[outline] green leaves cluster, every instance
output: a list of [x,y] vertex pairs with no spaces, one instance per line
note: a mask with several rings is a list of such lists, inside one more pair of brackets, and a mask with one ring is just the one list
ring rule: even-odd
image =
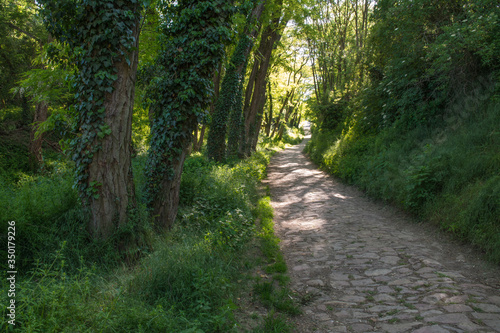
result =
[[73,152],[72,157],[76,164],[76,187],[86,200],[89,192],[88,174],[87,170],[92,161],[93,156],[100,148],[99,141],[110,132],[105,132],[106,125],[104,120],[105,106],[105,100],[113,90],[113,86],[118,77],[116,63],[125,60],[130,66],[129,54],[136,42],[132,32],[139,20],[142,4],[137,0],[120,1],[104,0],[66,0],[56,1],[42,0],[42,13],[49,31],[57,39],[68,44],[75,52],[75,64],[77,69],[73,79],[73,88],[75,92],[75,104],[77,119],[74,131],[78,133],[77,137],[72,140],[71,145]]
[[40,18],[37,14],[36,5],[34,1],[24,0],[0,0],[0,76],[2,80],[0,87],[0,97],[1,109],[13,105],[21,106],[17,97],[25,95],[19,94],[11,94],[10,90],[15,87],[16,83],[21,77],[22,73],[33,68],[32,60],[36,55],[42,41],[46,39],[47,35]]
[[495,1],[485,0],[463,1],[432,1],[428,0],[408,1],[383,0],[379,2],[375,8],[374,15],[375,23],[372,30],[370,44],[373,54],[370,60],[372,81],[363,98],[363,106],[366,110],[363,115],[366,119],[363,123],[364,129],[382,129],[396,124],[408,130],[429,123],[442,113],[449,101],[454,99],[470,89],[478,78],[493,73],[498,77],[500,47],[499,32],[499,21],[500,9]]

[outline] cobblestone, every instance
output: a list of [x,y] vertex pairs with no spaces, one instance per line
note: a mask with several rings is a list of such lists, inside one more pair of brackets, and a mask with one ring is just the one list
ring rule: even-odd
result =
[[275,215],[276,231],[282,241],[281,246],[289,268],[291,287],[297,294],[314,293],[312,300],[303,307],[304,313],[296,319],[296,332],[405,332],[428,333],[461,332],[500,332],[500,274],[498,268],[489,266],[481,260],[474,250],[455,243],[431,226],[415,222],[411,217],[393,208],[366,198],[360,191],[339,182],[318,169],[302,153],[306,141],[275,155],[268,169],[268,183]]

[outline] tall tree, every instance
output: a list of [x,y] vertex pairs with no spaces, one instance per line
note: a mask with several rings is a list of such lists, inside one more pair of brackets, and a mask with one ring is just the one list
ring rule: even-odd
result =
[[138,46],[141,3],[135,0],[114,1],[110,0],[60,1],[40,0],[45,21],[51,34],[60,41],[67,43],[75,50],[75,63],[77,70],[74,80],[77,120],[76,128],[77,136],[72,142],[73,158],[76,164],[76,186],[84,204],[91,212],[89,230],[95,238],[107,238],[120,226],[128,221],[128,211],[135,206],[135,195],[131,164],[131,125],[138,57]]
[[147,204],[159,229],[169,228],[173,223],[177,213],[181,175],[184,161],[192,143],[192,133],[205,116],[211,100],[213,75],[223,55],[224,44],[228,42],[231,34],[230,19],[235,8],[232,1],[220,0],[205,1],[189,0],[179,0],[163,14],[166,20],[162,28],[163,43],[157,62],[157,76],[153,81],[149,94],[152,114],[151,143],[146,168],[147,181],[145,187]]
[[262,113],[266,100],[266,92],[268,71],[271,61],[272,53],[276,44],[281,39],[282,33],[291,16],[291,12],[284,7],[283,0],[277,0],[274,4],[270,17],[270,21],[266,26],[263,31],[258,49],[254,58],[254,62],[245,94],[244,103],[244,124],[240,139],[239,155],[242,157],[250,155],[251,151],[255,149],[263,115]]
[[310,105],[321,123],[331,128],[335,127],[342,118],[342,105],[354,96],[365,81],[366,71],[366,61],[362,61],[362,56],[366,54],[366,42],[369,26],[370,8],[373,2],[372,0],[331,0],[327,1],[318,1],[318,5],[311,10],[311,19],[300,27],[307,39],[309,52],[311,56],[314,90],[314,102]]
[[[222,83],[221,91],[221,95],[217,102],[210,129],[207,145],[208,153],[208,157],[217,161],[222,161],[226,156],[226,139],[228,118],[231,114],[231,125],[237,135],[241,116],[241,97],[246,70],[248,61],[248,57],[253,46],[253,40],[259,32],[260,28],[259,20],[264,10],[265,1],[255,1],[255,6],[247,19],[247,23],[244,30],[239,37],[239,41],[232,56]],[[234,154],[236,149],[237,137],[230,140],[232,154]]]

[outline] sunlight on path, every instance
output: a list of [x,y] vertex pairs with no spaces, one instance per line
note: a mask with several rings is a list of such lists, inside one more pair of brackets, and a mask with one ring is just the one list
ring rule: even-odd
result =
[[370,201],[354,188],[343,185],[316,168],[302,153],[305,142],[275,155],[269,167],[268,178],[275,215],[276,228],[292,279],[291,288],[301,295],[304,313],[297,321],[297,332],[419,332],[500,332],[500,276],[498,270],[489,269],[468,251],[439,238],[439,233],[431,233],[393,209]]

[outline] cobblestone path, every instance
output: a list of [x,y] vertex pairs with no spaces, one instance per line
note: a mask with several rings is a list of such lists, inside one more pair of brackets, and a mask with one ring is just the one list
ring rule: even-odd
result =
[[281,152],[274,157],[269,167],[268,178],[275,215],[276,228],[289,269],[291,288],[301,296],[304,314],[297,318],[295,332],[304,332],[500,332],[500,275],[497,267],[488,267],[471,249],[454,243],[431,226],[416,223],[399,211],[368,199],[355,189],[342,184],[318,169],[302,153],[305,141],[301,144]]

